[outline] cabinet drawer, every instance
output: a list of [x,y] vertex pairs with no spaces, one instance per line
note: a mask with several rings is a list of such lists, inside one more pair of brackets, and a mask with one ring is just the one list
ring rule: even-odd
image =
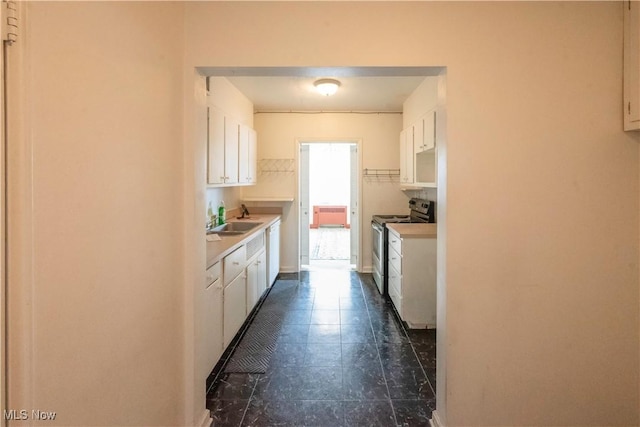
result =
[[216,262],[213,266],[206,270],[206,274],[205,287],[207,288],[213,284],[215,282],[220,279],[222,271],[221,268],[221,264],[220,262]]
[[402,296],[402,276],[394,267],[390,265],[388,272],[389,277],[388,280],[389,290],[390,294],[393,287],[395,291],[399,296]]
[[390,267],[389,276],[389,285],[388,289],[389,295],[397,311],[401,318],[403,317],[402,303],[401,282],[401,278],[398,273],[394,271]]
[[389,246],[395,250],[399,255],[402,255],[402,240],[399,235],[394,232],[393,230],[389,229],[389,236],[388,234],[389,242]]
[[398,273],[402,274],[402,258],[400,254],[392,247],[390,245],[388,253],[389,260],[388,258],[389,269],[394,268]]
[[234,279],[244,270],[246,262],[246,249],[244,245],[225,257],[223,263],[224,270],[223,272],[224,282],[224,286],[226,286]]

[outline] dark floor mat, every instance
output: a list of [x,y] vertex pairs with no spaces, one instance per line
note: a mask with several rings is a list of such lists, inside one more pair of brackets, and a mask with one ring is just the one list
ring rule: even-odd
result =
[[284,320],[286,309],[286,304],[282,304],[288,297],[298,284],[298,281],[290,280],[278,280],[273,286],[262,305],[262,308],[252,321],[226,365],[224,369],[224,373],[265,373],[269,365],[269,361],[274,350]]

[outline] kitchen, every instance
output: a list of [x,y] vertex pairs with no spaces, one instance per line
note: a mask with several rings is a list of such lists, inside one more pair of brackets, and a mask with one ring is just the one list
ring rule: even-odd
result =
[[[447,168],[446,197],[438,193],[438,225],[446,221],[447,235],[438,234],[438,243],[445,244],[437,279],[448,287],[438,294],[447,327],[437,351],[447,350],[445,367],[439,354],[438,410],[445,425],[638,425],[638,136],[621,130],[623,2],[17,2],[24,23],[19,41],[9,48],[8,75],[20,80],[11,90],[10,146],[10,285],[9,361],[9,401],[16,407],[57,410],[56,424],[204,425],[206,418],[200,339],[205,256],[202,232],[206,203],[205,168],[206,117],[199,116],[201,85],[196,68],[204,65],[272,67],[322,65],[397,66],[438,65],[447,66]],[[289,159],[292,150],[272,155]],[[374,206],[368,214],[384,213]]]
[[[362,186],[362,211],[367,213],[360,220],[363,245],[359,247],[358,270],[371,273],[373,269],[372,245],[378,241],[372,240],[370,222],[375,213],[398,214],[408,212],[410,198],[418,196],[435,198],[435,157],[431,157],[431,182],[425,183],[408,182],[404,165],[400,168],[401,136],[403,127],[412,130],[410,152],[404,159],[412,159],[414,155],[413,130],[432,139],[430,149],[435,152],[436,122],[435,107],[443,108],[444,100],[438,98],[438,87],[443,92],[444,76],[438,76],[439,69],[406,69],[385,70],[389,73],[418,75],[401,78],[392,76],[351,78],[343,77],[336,97],[341,103],[351,102],[351,106],[343,112],[329,103],[330,99],[311,93],[317,77],[278,77],[286,83],[278,85],[276,76],[261,79],[236,77],[243,73],[254,75],[256,70],[232,70],[233,77],[228,79],[220,76],[210,77],[207,81],[209,109],[209,136],[223,133],[212,127],[212,109],[225,111],[241,110],[242,105],[247,113],[244,123],[253,123],[257,138],[257,165],[264,160],[286,164],[288,160],[293,163],[292,170],[279,173],[257,171],[258,179],[256,185],[224,187],[226,183],[210,185],[208,191],[208,205],[217,206],[222,199],[229,208],[245,203],[251,212],[259,213],[264,209],[282,209],[282,273],[299,272],[298,255],[297,169],[296,144],[302,140],[329,140],[340,137],[361,140],[362,158],[358,173],[358,186]],[[417,288],[431,288],[428,296],[421,292],[410,295],[411,287],[405,282],[405,303],[402,307],[396,299],[396,309],[407,323],[415,328],[435,327],[436,320],[435,313],[435,239],[431,238],[434,243],[430,262],[411,261],[420,266],[430,264],[431,271],[420,273],[413,280]],[[257,87],[283,87],[299,87],[317,97],[312,108],[302,111],[294,105],[277,110],[261,97]],[[358,101],[339,99],[342,92],[348,97],[376,89],[384,94],[384,84],[397,87],[386,97],[396,102],[384,101],[371,108],[370,100],[360,101],[361,108],[352,108]],[[322,71],[337,74],[371,74],[379,71],[367,68],[358,70],[335,69]],[[303,97],[297,91],[292,94],[282,92],[276,97],[296,100]],[[255,106],[233,83],[244,89],[252,99],[260,99],[262,104]],[[373,171],[397,171],[395,176],[373,176]],[[435,203],[426,217],[435,220]],[[418,258],[423,251],[419,245],[412,251]],[[245,310],[248,317],[253,308],[253,304]],[[410,259],[410,253],[404,253],[405,260]],[[225,346],[232,340],[225,337]],[[320,109],[332,111],[319,114]],[[315,70],[304,70],[311,75]],[[298,80],[295,85],[287,80]],[[405,280],[411,277],[405,271]],[[400,170],[406,175],[402,180]],[[429,311],[428,319],[423,313]],[[416,152],[421,148],[416,143]],[[209,153],[218,150],[210,148]]]
[[[252,199],[245,204],[283,208],[282,234],[283,238],[281,266],[282,272],[295,272],[299,270],[298,249],[298,211],[293,199],[297,199],[297,170],[295,166],[298,156],[296,141],[302,139],[331,139],[336,137],[362,139],[362,164],[360,168],[364,175],[364,169],[398,169],[400,165],[400,131],[419,119],[424,113],[436,109],[438,77],[411,78],[412,90],[394,96],[408,98],[406,113],[402,114],[402,101],[393,103],[393,112],[386,111],[379,114],[303,114],[279,112],[259,112],[254,115],[253,103],[226,79],[217,76],[211,83],[217,85],[214,90],[226,107],[255,129],[258,135],[258,163],[262,159],[279,159],[292,162],[291,169],[277,173],[258,173],[259,180],[256,185],[224,188],[209,186],[207,190],[207,202],[216,207],[221,199],[230,207],[239,207],[244,199]],[[371,236],[368,225],[373,215],[382,214],[408,213],[408,202],[411,197],[420,197],[436,201],[435,183],[418,186],[401,182],[400,178],[388,179],[364,176],[362,180],[362,195],[361,224],[367,224],[363,229],[359,270],[371,273]],[[409,67],[405,72],[434,74],[439,71]],[[392,73],[401,74],[402,69],[386,70],[390,81],[394,80]],[[304,81],[309,87],[318,78],[308,77]],[[338,73],[357,73],[358,69],[348,70],[334,70]],[[390,102],[377,101],[382,108]],[[396,77],[398,86],[402,84],[400,78]],[[372,89],[378,81],[371,81]],[[363,70],[359,73],[376,72]],[[234,70],[235,75],[243,70]],[[409,97],[414,89],[414,95]]]

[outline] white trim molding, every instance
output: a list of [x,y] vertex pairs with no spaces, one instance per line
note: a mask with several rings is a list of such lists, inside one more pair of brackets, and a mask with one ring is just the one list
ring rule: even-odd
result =
[[438,412],[437,413],[437,409],[432,412],[432,417],[430,421],[430,423],[431,427],[446,427],[444,423],[442,422]]
[[200,421],[197,425],[200,427],[211,427],[213,422],[213,419],[211,418],[211,414],[209,410],[205,410],[202,415]]

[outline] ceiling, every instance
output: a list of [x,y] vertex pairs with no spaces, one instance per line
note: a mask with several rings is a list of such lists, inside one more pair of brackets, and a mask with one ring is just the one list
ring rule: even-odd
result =
[[253,102],[255,111],[368,111],[401,112],[403,103],[425,78],[424,76],[416,77],[347,77],[338,79],[341,84],[336,94],[331,96],[323,96],[315,90],[314,83],[318,78],[297,76],[281,77],[246,77],[228,77],[229,81]]
[[[201,68],[201,72],[206,75],[224,76],[253,103],[255,112],[278,111],[360,111],[401,112],[405,100],[427,77],[437,75],[441,71],[441,67],[285,67],[281,68],[263,67],[228,68],[222,67]],[[315,91],[313,83],[320,78],[335,78],[342,84],[335,95],[326,97]]]

